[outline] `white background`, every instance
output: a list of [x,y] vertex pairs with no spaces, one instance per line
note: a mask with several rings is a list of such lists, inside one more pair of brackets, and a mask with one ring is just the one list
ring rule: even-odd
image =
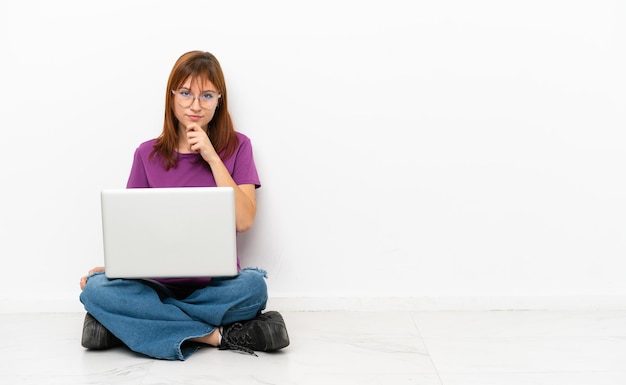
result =
[[2,119],[0,214],[0,311],[80,309],[78,280],[90,268],[103,263],[98,191],[125,186],[135,146],[161,132],[166,80],[174,61],[185,51],[200,49],[215,53],[225,70],[235,128],[251,137],[263,186],[258,192],[258,217],[254,228],[240,239],[243,264],[267,268],[271,297],[292,299],[295,307],[343,298],[360,300],[401,298],[425,308],[453,297],[452,304],[491,302],[506,307],[522,307],[525,298],[560,298],[575,304],[589,297],[613,306],[626,306],[625,102],[626,76],[626,8],[621,0],[429,1],[129,1],[0,1],[0,111]]

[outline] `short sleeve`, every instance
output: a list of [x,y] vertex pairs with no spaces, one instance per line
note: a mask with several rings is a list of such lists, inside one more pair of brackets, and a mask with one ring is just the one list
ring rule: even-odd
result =
[[140,148],[135,150],[132,166],[129,177],[127,183],[127,188],[145,188],[150,187],[149,184],[143,160],[141,156]]
[[232,177],[237,185],[248,184],[254,184],[258,189],[261,185],[254,159],[252,145],[250,139],[243,134],[239,134],[239,145],[234,158]]

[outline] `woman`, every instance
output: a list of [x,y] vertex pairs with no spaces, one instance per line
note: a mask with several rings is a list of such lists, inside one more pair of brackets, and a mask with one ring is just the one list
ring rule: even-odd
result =
[[[134,351],[156,358],[183,361],[200,347],[207,345],[250,352],[279,350],[290,343],[282,316],[276,311],[262,313],[267,301],[267,290],[264,270],[249,268],[241,269],[235,278],[189,278],[145,280],[106,279],[103,266],[91,270],[80,282],[82,291],[80,298],[87,312],[83,329],[82,346],[92,349],[103,349],[124,344]],[[170,73],[166,91],[166,105],[163,131],[159,137],[140,144],[136,150],[127,188],[168,187],[205,187],[228,186],[235,190],[236,226],[239,233],[252,227],[256,212],[255,190],[260,184],[255,165],[250,140],[244,135],[235,131],[228,111],[227,94],[224,77],[218,60],[209,52],[193,51],[181,55]]]

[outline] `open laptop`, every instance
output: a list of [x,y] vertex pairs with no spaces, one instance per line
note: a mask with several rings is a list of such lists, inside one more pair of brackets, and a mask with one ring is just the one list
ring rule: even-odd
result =
[[101,191],[101,201],[105,272],[107,278],[146,278],[235,276],[237,272],[236,232],[234,190],[229,187],[188,187],[184,188],[156,188],[106,189]]

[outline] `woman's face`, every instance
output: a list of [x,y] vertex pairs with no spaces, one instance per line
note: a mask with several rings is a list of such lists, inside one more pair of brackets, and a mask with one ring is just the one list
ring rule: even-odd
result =
[[213,118],[218,102],[220,96],[215,86],[208,80],[193,79],[190,77],[177,89],[173,91],[174,95],[174,115],[179,121],[179,129],[185,130],[186,127],[193,123],[197,124],[207,131],[209,123]]

